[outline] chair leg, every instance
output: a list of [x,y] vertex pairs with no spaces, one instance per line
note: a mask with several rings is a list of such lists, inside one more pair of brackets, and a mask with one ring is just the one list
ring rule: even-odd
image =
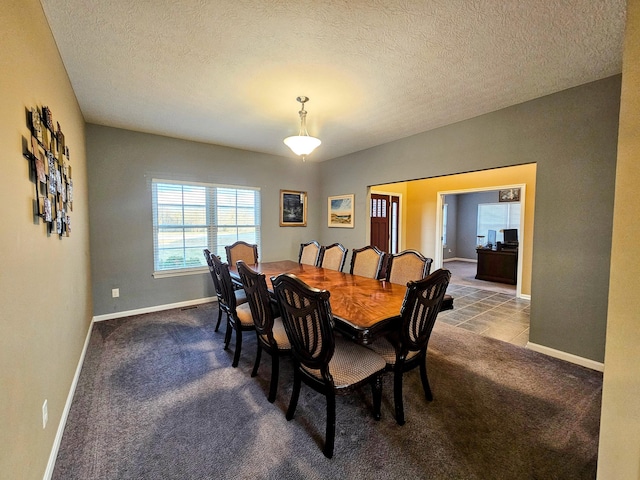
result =
[[228,349],[231,338],[232,330],[233,326],[232,328],[230,320],[228,313],[227,318],[225,335],[224,348],[226,350]]
[[236,320],[236,324],[238,325],[236,329],[236,344],[233,362],[232,363],[232,367],[237,367],[239,362],[242,344],[242,331],[238,320]]
[[217,324],[216,322],[215,330],[213,331],[218,332],[219,327],[221,322],[222,314],[222,309],[219,308],[218,315]]
[[432,401],[433,399],[432,391],[431,391],[428,379],[426,365],[426,357],[420,364],[420,372],[422,383],[423,388],[425,395],[426,401]]
[[278,385],[279,375],[279,356],[277,351],[272,351],[272,368],[268,400],[271,404],[274,402],[276,397]]
[[328,458],[332,458],[333,454],[335,437],[336,410],[335,399],[335,394],[333,390],[327,392],[326,396],[327,398],[327,419],[326,432],[325,445],[323,451],[324,455]]
[[395,406],[396,420],[398,425],[404,425],[405,421],[404,414],[402,393],[403,383],[403,373],[401,365],[396,364],[396,368],[394,370],[394,402]]
[[377,375],[372,381],[371,386],[372,386],[373,402],[373,415],[376,420],[380,420],[381,416],[381,409],[382,387],[382,379],[381,375]]
[[256,357],[251,375],[251,377],[255,377],[257,375],[259,366],[261,360],[262,346],[259,340],[258,340],[257,344]]
[[301,375],[299,371],[299,367],[296,365],[294,372],[294,380],[292,393],[289,406],[286,415],[286,419],[289,420],[293,419],[297,405],[301,387]]

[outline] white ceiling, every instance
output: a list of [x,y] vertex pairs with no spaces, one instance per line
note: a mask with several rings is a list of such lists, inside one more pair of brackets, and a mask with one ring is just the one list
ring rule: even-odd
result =
[[308,132],[324,142],[307,160],[326,160],[479,115],[621,72],[623,35],[626,4],[625,0],[116,0],[41,0],[86,122],[293,157],[281,140],[299,130],[297,95],[311,97],[306,105]]

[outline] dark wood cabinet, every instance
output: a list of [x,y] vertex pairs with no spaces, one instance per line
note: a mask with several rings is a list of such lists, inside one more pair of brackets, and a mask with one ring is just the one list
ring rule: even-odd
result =
[[478,258],[476,279],[516,285],[517,281],[517,273],[518,253],[518,249],[497,251],[488,249],[477,249],[477,254]]

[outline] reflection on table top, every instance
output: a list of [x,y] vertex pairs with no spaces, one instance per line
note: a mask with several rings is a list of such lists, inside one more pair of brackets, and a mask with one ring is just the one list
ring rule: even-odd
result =
[[[393,318],[399,315],[406,290],[406,286],[321,268],[302,264],[288,260],[247,265],[254,270],[265,274],[269,286],[271,278],[283,273],[292,273],[310,286],[320,289],[327,289],[330,293],[330,301],[333,314],[336,320],[336,328],[362,343],[366,343],[386,329]],[[230,265],[231,275],[238,278],[237,268]]]

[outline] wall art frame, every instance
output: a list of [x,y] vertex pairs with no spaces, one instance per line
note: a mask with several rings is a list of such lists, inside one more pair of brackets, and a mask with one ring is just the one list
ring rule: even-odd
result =
[[346,194],[342,195],[332,196],[328,197],[328,227],[337,228],[354,228],[354,194]]
[[520,188],[510,188],[506,189],[499,190],[499,202],[520,202]]
[[280,190],[280,221],[279,225],[282,227],[306,227],[307,223],[307,192],[290,190]]

